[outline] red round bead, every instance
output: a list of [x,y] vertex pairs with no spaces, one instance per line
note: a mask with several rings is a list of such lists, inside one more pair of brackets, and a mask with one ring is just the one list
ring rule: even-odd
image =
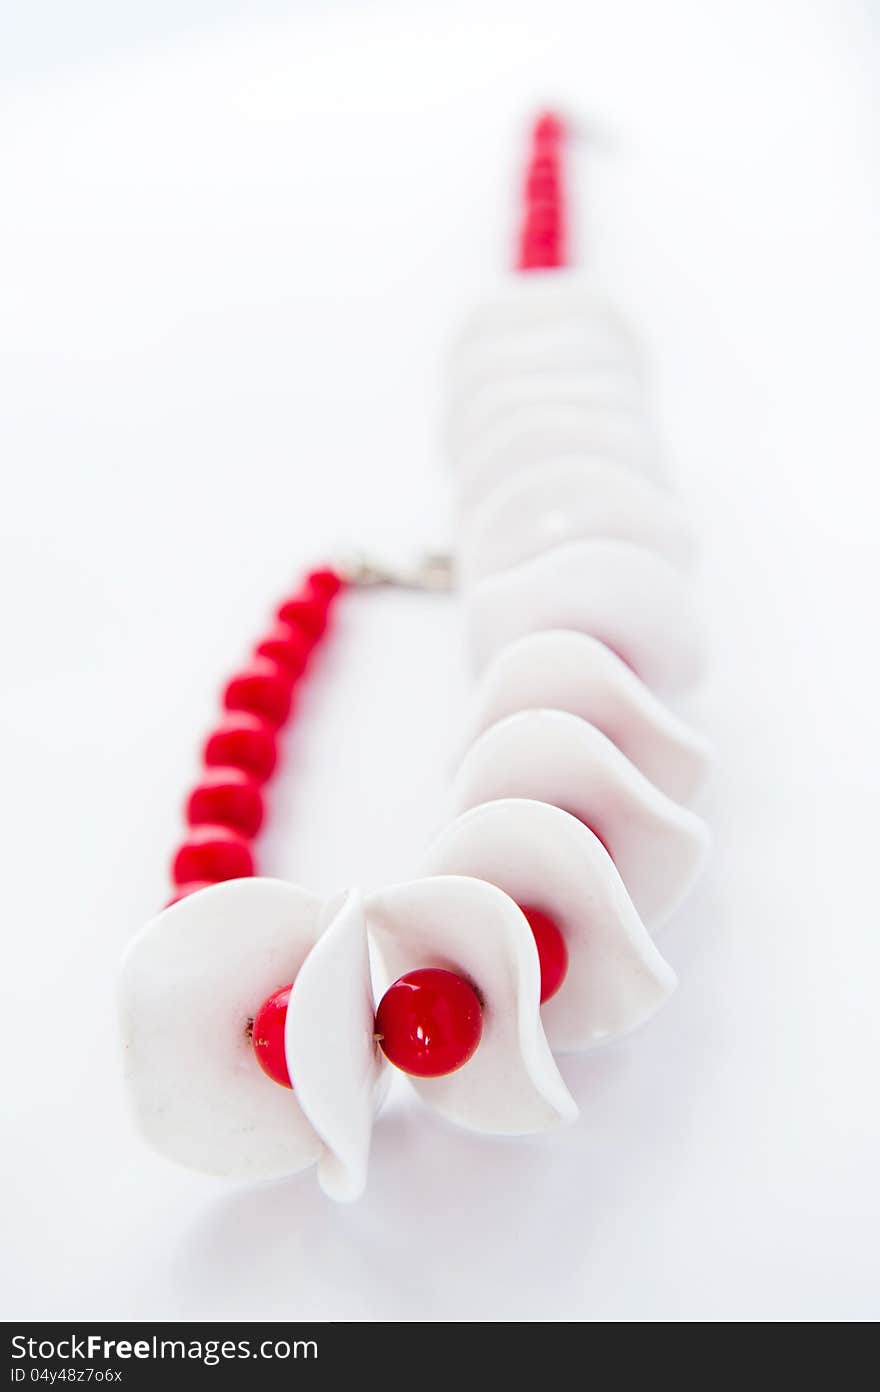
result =
[[529,906],[522,906],[522,911],[529,923],[533,934],[539,958],[541,978],[540,1002],[544,1003],[559,990],[567,974],[568,966],[568,952],[565,940],[555,920],[540,909]]
[[289,715],[292,698],[292,680],[289,672],[277,662],[265,657],[257,657],[247,668],[243,669],[230,680],[224,692],[224,704],[228,710],[244,710],[261,716],[277,729],[284,723]]
[[526,198],[531,204],[543,201],[559,201],[560,193],[559,171],[554,161],[542,159],[532,162],[527,171],[525,185]]
[[476,991],[465,979],[447,970],[424,967],[408,973],[395,982],[383,996],[377,1011],[376,1027],[383,1051],[390,1062],[408,1074],[421,1077],[433,1077],[451,1073],[464,1065],[477,1049],[482,1033],[482,1006]]
[[292,1088],[285,1052],[285,1024],[292,982],[277,990],[264,1001],[254,1017],[252,1029],[252,1047],[260,1067],[273,1081],[284,1087]]
[[165,906],[167,908],[192,894],[209,887],[217,882],[202,880],[198,881],[189,882],[179,886],[174,894],[167,902]]
[[279,620],[299,628],[313,644],[324,634],[328,620],[328,607],[326,602],[314,595],[304,595],[300,594],[283,601],[276,612]]
[[564,134],[564,123],[557,114],[551,111],[541,113],[536,120],[533,129],[533,141],[536,146],[554,146],[560,142]]
[[301,675],[306,666],[312,645],[301,629],[290,624],[279,622],[255,647],[256,656],[270,659],[286,669],[293,678]]
[[325,603],[329,603],[344,587],[345,583],[342,577],[334,570],[327,568],[313,570],[306,576],[305,587],[309,593]]
[[235,767],[215,767],[207,771],[201,783],[192,791],[187,802],[186,815],[190,825],[208,824],[232,827],[248,837],[254,836],[260,828],[263,818],[263,800],[259,786],[255,779],[243,770]]
[[196,881],[218,882],[238,878],[248,877],[254,874],[254,862],[250,847],[246,839],[230,827],[209,825],[201,825],[193,828],[178,849],[173,861],[172,876],[174,884],[179,886]]
[[557,202],[549,200],[534,203],[530,210],[526,227],[526,236],[528,240],[538,242],[551,239],[557,237],[561,226],[561,211]]
[[529,245],[522,248],[517,265],[520,270],[543,269],[549,269],[557,267],[563,264],[561,253],[555,245]]
[[230,714],[207,739],[203,755],[206,766],[238,767],[249,773],[260,782],[264,782],[271,776],[277,761],[276,737],[273,727],[258,714],[242,710]]

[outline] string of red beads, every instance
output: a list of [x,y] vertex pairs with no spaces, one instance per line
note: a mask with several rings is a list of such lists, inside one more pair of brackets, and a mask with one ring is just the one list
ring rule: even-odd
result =
[[346,583],[335,570],[324,568],[310,571],[300,589],[280,603],[271,629],[256,643],[250,660],[228,680],[222,695],[224,715],[205,742],[202,758],[204,774],[186,798],[185,815],[189,830],[172,859],[173,902],[213,883],[254,875],[256,868],[252,844],[264,819],[263,787],[276,769],[278,733],[290,717],[296,685],[302,677],[314,651],[326,633],[332,604]]
[[532,130],[531,145],[523,189],[525,205],[518,246],[517,269],[523,271],[561,267],[566,264],[564,195],[561,162],[561,149],[565,132],[560,118],[552,113],[543,113],[536,121]]

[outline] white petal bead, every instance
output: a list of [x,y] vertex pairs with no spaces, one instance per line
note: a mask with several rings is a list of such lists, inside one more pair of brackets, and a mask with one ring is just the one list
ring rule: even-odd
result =
[[599,457],[568,457],[550,460],[516,472],[500,484],[463,518],[458,554],[462,583],[468,584],[566,542],[587,539],[621,540],[648,547],[682,568],[693,564],[695,545],[685,513],[672,494],[624,466]]
[[326,928],[300,969],[291,992],[285,1028],[285,1051],[298,1102],[324,1144],[318,1163],[318,1178],[324,1192],[336,1200],[348,1201],[358,1198],[365,1188],[373,1120],[387,1089],[391,1074],[374,1038],[374,1011],[364,908],[361,894],[353,889],[325,910]]
[[515,331],[480,340],[460,349],[453,362],[449,379],[451,398],[466,400],[474,393],[514,378],[543,376],[556,373],[567,373],[612,375],[637,387],[644,383],[644,371],[638,355],[625,343],[592,326],[574,323],[547,326],[531,332]]
[[593,347],[593,360],[598,362],[611,359],[635,365],[639,362],[638,344],[631,327],[607,297],[575,272],[554,270],[509,278],[498,294],[473,310],[459,334],[453,348],[453,362],[457,371],[466,370],[472,355],[483,348],[520,339],[527,350],[534,345],[539,351],[546,346],[546,336],[555,332],[577,335],[582,343]]
[[296,977],[318,937],[322,900],[286,882],[264,879],[241,879],[216,885],[180,900],[150,921],[132,941],[123,961],[120,991],[125,1073],[136,1119],[146,1140],[160,1152],[191,1168],[236,1178],[259,1179],[293,1173],[318,1161],[324,1146],[294,1093],[270,1080],[260,1069],[245,1029],[267,996]]
[[[328,911],[320,898],[281,881],[255,878],[227,881],[186,897],[147,924],[131,945],[122,964],[121,1003],[126,1076],[136,1117],[146,1139],[160,1152],[193,1168],[233,1178],[262,1179],[295,1173],[317,1162],[320,1185],[334,1198],[351,1199],[361,1193],[365,1180],[373,1115],[387,1084],[387,1067],[375,1046],[365,916],[359,894],[348,894]],[[287,1014],[285,1050],[294,1090],[280,1086],[262,1072],[245,1029],[269,995],[290,981],[294,983]]]
[[511,1135],[543,1131],[575,1117],[578,1111],[560,1076],[542,1029],[539,1004],[540,968],[530,927],[516,904],[494,886],[472,878],[441,875],[383,889],[366,900],[369,925],[390,981],[421,967],[440,967],[463,975],[475,987],[483,1003],[483,1035],[474,1056],[456,1072],[440,1077],[410,1079],[424,1101],[444,1117],[472,1130]]
[[661,478],[660,452],[656,438],[645,422],[624,412],[557,404],[519,407],[493,425],[489,426],[452,457],[459,507],[464,510],[471,509],[521,469],[540,464],[560,456],[583,455],[607,458],[648,477]]
[[668,710],[628,666],[601,642],[585,634],[564,630],[549,630],[526,635],[500,650],[484,672],[472,699],[472,713],[462,747],[470,745],[482,732],[505,717],[521,711],[541,708],[563,710],[587,720],[604,733],[640,771],[669,797],[686,803],[700,787],[711,761],[709,742]]
[[573,407],[593,412],[605,410],[641,420],[645,418],[644,394],[640,383],[631,374],[596,370],[555,369],[523,371],[461,389],[453,394],[448,411],[448,439],[453,453],[458,453],[469,441],[478,439],[486,429],[506,419],[512,413],[525,407]]
[[467,751],[455,778],[453,793],[455,808],[463,810],[501,798],[523,798],[546,802],[573,814],[594,831],[607,848],[640,915],[649,927],[657,927],[672,913],[693,882],[708,848],[708,832],[699,817],[662,794],[601,731],[579,717],[559,710],[529,710],[507,717],[486,730]]
[[427,874],[465,874],[484,879],[504,890],[519,905],[539,908],[551,915],[563,934],[569,957],[568,972],[558,992],[540,1008],[550,1047],[558,1051],[581,1049],[632,1030],[652,1015],[676,987],[676,975],[660,955],[639,918],[613,862],[595,836],[578,820],[557,808],[541,802],[511,799],[483,804],[460,816],[440,834],[429,850],[424,868]]
[[649,686],[661,690],[682,689],[699,680],[705,666],[704,628],[687,584],[679,569],[653,552],[627,542],[590,540],[564,544],[478,582],[465,595],[466,614],[475,659],[480,667],[515,638],[546,629],[570,629],[594,636],[618,653]]

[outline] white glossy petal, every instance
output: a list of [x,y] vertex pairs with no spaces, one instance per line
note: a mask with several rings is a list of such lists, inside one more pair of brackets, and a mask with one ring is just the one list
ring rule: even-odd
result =
[[571,406],[595,410],[603,408],[644,419],[645,409],[644,393],[640,383],[631,373],[607,370],[548,369],[544,370],[524,370],[478,383],[465,382],[451,397],[447,414],[448,440],[453,451],[520,408],[528,406]]
[[270,879],[241,879],[213,886],[179,901],[148,923],[131,943],[123,963],[120,990],[125,1073],[137,1121],[147,1141],[159,1151],[185,1165],[219,1175],[253,1179],[281,1176],[306,1168],[320,1157],[323,1143],[300,1106],[296,1093],[276,1084],[261,1072],[246,1033],[247,1023],[268,996],[297,976],[318,936],[322,900],[300,888]]
[[704,668],[705,647],[702,623],[682,573],[659,555],[627,542],[590,540],[565,544],[476,583],[464,598],[476,661],[481,665],[511,641],[526,634],[547,629],[570,629],[594,636],[618,653],[649,686],[662,690],[683,689],[698,680]]
[[570,407],[551,406],[520,409],[482,434],[480,439],[452,459],[459,512],[466,513],[477,506],[497,488],[523,469],[538,466],[560,457],[579,456],[606,458],[644,476],[662,480],[663,468],[657,439],[645,423],[620,416],[587,416],[584,412]]
[[534,341],[550,330],[578,332],[584,341],[595,343],[597,353],[612,354],[637,362],[639,354],[638,344],[631,327],[604,293],[577,272],[566,270],[552,270],[508,277],[497,294],[472,310],[456,339],[453,352],[456,367],[463,365],[471,352],[484,346],[518,336]]
[[427,966],[441,967],[462,974],[476,986],[484,1003],[482,1038],[475,1054],[462,1068],[444,1077],[410,1079],[424,1100],[447,1119],[474,1130],[502,1134],[522,1134],[545,1130],[575,1116],[577,1109],[560,1077],[542,1029],[539,1009],[540,975],[537,954],[527,921],[514,903],[496,887],[476,879],[444,875],[393,886],[367,899],[368,921],[390,980],[395,980],[408,971]]
[[287,1015],[285,1044],[289,1070],[300,1106],[324,1144],[318,1163],[318,1179],[326,1194],[337,1200],[357,1199],[365,1187],[373,1119],[388,1082],[388,1069],[374,1039],[374,1014],[364,908],[359,891],[350,891],[324,913],[329,922],[295,978]]
[[625,466],[599,457],[564,457],[534,465],[507,478],[463,518],[457,558],[465,585],[527,559],[557,545],[584,539],[624,540],[655,551],[677,566],[688,567],[694,559],[695,545],[685,512],[672,494]]
[[664,795],[595,726],[568,712],[532,709],[508,717],[487,729],[467,751],[454,781],[454,804],[460,811],[501,798],[524,798],[547,802],[574,815],[595,831],[607,848],[643,921],[655,927],[669,916],[692,883],[705,856],[709,836],[700,818]]
[[458,351],[453,361],[449,384],[450,391],[455,400],[466,399],[472,394],[515,378],[545,379],[558,373],[596,374],[615,376],[623,383],[629,381],[637,391],[644,383],[644,369],[639,355],[630,344],[598,326],[572,322],[542,325],[531,330],[509,331],[475,341]]
[[624,662],[596,638],[569,630],[549,630],[526,635],[503,648],[488,665],[473,695],[471,717],[463,744],[465,748],[492,724],[519,711],[542,708],[567,711],[597,726],[664,794],[686,803],[703,781],[710,762],[710,747],[707,740],[670,712]]
[[464,874],[484,879],[504,890],[517,904],[538,908],[551,915],[564,935],[569,955],[568,973],[560,989],[541,1009],[546,1035],[553,1050],[580,1049],[627,1032],[644,1022],[665,1001],[676,985],[675,975],[656,948],[643,925],[608,854],[597,839],[577,818],[544,803],[524,800],[505,800],[483,804],[462,815],[441,833],[427,854],[426,874]]
[[521,469],[544,463],[556,457],[576,454],[608,458],[648,477],[662,476],[658,444],[653,433],[644,421],[618,411],[561,405],[517,407],[500,421],[482,431],[452,457],[459,503],[461,509],[471,509]]

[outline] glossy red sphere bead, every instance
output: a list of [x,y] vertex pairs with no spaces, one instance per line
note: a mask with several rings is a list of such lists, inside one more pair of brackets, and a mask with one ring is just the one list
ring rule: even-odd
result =
[[289,672],[277,662],[265,657],[256,657],[248,666],[233,676],[224,690],[224,704],[228,710],[245,710],[262,717],[276,728],[284,724],[290,712],[292,697],[292,680]]
[[520,270],[543,269],[555,268],[564,264],[562,254],[555,245],[531,245],[522,249],[517,265]]
[[298,677],[305,670],[312,647],[312,643],[301,629],[291,624],[278,622],[257,644],[254,649],[256,657],[264,657],[276,662],[288,671],[293,678]]
[[539,958],[541,977],[540,1003],[549,1000],[560,988],[568,972],[568,952],[565,940],[555,920],[543,911],[531,906],[522,906],[522,911],[531,927]]
[[328,603],[314,594],[300,594],[286,599],[277,610],[278,619],[301,629],[306,636],[314,644],[323,634],[326,628],[328,619]]
[[252,1047],[260,1067],[273,1081],[284,1087],[292,1088],[285,1052],[285,1025],[292,982],[278,989],[264,1001],[254,1017],[252,1029]]
[[259,831],[263,818],[263,799],[258,782],[244,770],[233,767],[215,767],[206,771],[202,781],[190,794],[186,809],[187,822],[191,825],[208,824],[232,827],[247,837],[252,837]]
[[541,113],[535,122],[533,129],[533,141],[536,147],[557,146],[563,138],[565,129],[563,121],[556,113],[550,111]]
[[167,908],[192,894],[201,890],[212,886],[216,881],[201,880],[186,883],[179,886],[174,894],[167,902],[165,906]]
[[274,728],[262,717],[252,712],[241,710],[228,715],[206,741],[203,756],[206,766],[238,767],[249,773],[260,782],[265,782],[274,771],[277,760],[276,736]]
[[308,592],[326,604],[336,597],[343,588],[345,583],[342,577],[334,570],[327,568],[313,570],[306,576],[305,587]]
[[530,241],[539,242],[543,240],[558,237],[561,226],[561,211],[557,203],[552,200],[542,200],[533,204],[529,212],[527,230],[527,236]]
[[254,860],[248,841],[237,831],[225,826],[201,825],[191,829],[186,839],[179,847],[173,861],[172,876],[174,884],[179,886],[196,881],[218,882],[238,878],[248,877],[254,874]]
[[554,161],[542,159],[534,161],[527,171],[525,189],[528,202],[549,201],[558,201],[560,196],[559,179],[559,171]]
[[482,1032],[482,1007],[476,991],[463,977],[444,969],[422,968],[408,973],[395,982],[384,995],[379,1005],[376,1018],[376,1031],[380,1038],[381,1047],[389,1061],[406,1073],[421,1077],[433,1077],[451,1073],[464,1065],[473,1055],[479,1044]]

